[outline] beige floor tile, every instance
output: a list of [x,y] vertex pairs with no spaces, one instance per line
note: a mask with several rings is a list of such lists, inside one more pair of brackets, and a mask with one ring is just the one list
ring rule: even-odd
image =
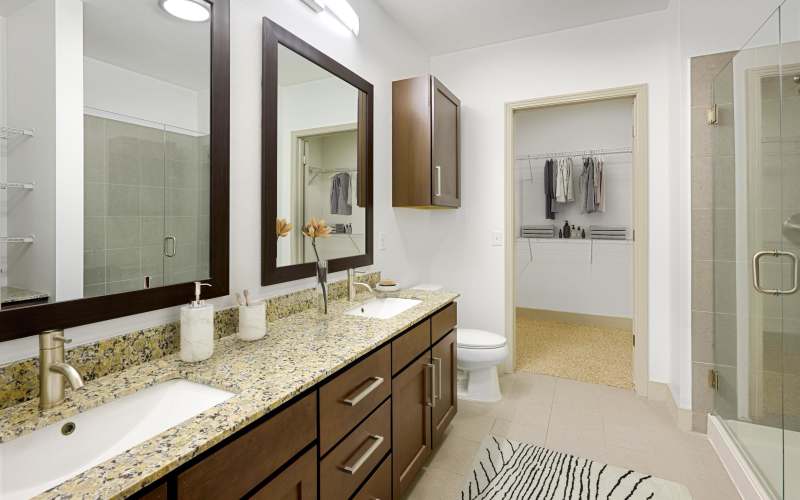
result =
[[677,428],[663,403],[652,402],[636,396],[632,391],[532,374],[517,373],[504,376],[504,400],[498,403],[459,402],[459,411],[440,449],[436,451],[409,497],[416,500],[458,499],[458,493],[483,438],[490,434],[540,445],[613,465],[628,468],[686,485],[696,500],[734,500],[740,498],[704,434],[684,432]]

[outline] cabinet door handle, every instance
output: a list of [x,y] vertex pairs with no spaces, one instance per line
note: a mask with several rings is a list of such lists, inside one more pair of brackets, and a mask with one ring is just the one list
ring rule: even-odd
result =
[[425,366],[427,375],[427,369],[430,369],[431,374],[428,386],[427,388],[431,398],[426,401],[426,406],[433,408],[435,408],[436,399],[435,395],[434,382],[436,378],[436,366],[432,363],[426,363]]
[[385,438],[379,435],[370,435],[369,437],[373,442],[362,455],[351,464],[340,466],[340,469],[352,475],[356,474],[357,472],[377,449],[381,446]]
[[437,165],[435,167],[436,171],[437,181],[437,186],[435,196],[440,196],[442,195],[441,188],[441,166]]
[[443,376],[442,363],[442,359],[437,357],[432,357],[435,365],[435,373],[438,377],[437,378],[438,391],[434,395],[434,399],[441,400],[442,396],[442,380]]
[[384,381],[383,377],[371,377],[367,380],[372,380],[372,382],[364,388],[364,389],[354,396],[344,399],[342,402],[350,406],[355,406],[366,397],[381,385]]

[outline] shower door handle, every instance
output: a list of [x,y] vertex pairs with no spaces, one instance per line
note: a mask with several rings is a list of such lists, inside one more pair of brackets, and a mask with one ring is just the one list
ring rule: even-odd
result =
[[[798,289],[798,259],[795,253],[777,250],[756,252],[753,257],[753,283],[755,290],[763,294],[774,295],[787,295],[795,293]],[[776,257],[785,256],[790,258],[792,265],[792,287],[789,289],[766,289],[761,286],[761,272],[760,267],[761,259],[767,256]]]
[[436,170],[437,186],[435,196],[439,197],[440,196],[442,195],[441,184],[441,166],[436,164],[435,169]]
[[166,236],[164,239],[164,255],[167,257],[175,257],[176,253],[176,248],[177,242],[176,237],[172,236]]

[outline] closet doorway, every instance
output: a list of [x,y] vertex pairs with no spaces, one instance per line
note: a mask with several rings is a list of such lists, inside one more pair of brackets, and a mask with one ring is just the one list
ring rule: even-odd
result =
[[646,86],[631,87],[512,103],[506,105],[506,234],[515,236],[506,247],[506,297],[506,330],[511,332],[512,369],[636,390],[641,395],[647,394],[647,139]]

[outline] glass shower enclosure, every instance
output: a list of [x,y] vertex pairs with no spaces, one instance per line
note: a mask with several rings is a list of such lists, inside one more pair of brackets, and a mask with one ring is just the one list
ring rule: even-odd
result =
[[766,495],[778,499],[800,499],[800,320],[800,293],[798,289],[798,258],[800,254],[800,0],[786,0],[714,79],[712,91],[714,106],[709,111],[713,163],[714,293],[714,370],[708,382],[716,389],[712,417],[735,444],[759,481]]

